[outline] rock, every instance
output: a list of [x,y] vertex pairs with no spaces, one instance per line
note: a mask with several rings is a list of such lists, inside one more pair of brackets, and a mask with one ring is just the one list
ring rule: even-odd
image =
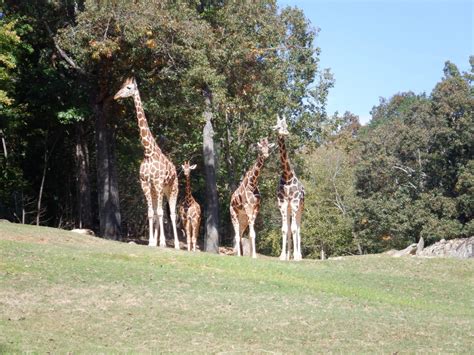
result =
[[418,256],[435,257],[451,257],[465,259],[470,258],[474,258],[474,236],[469,238],[464,238],[452,239],[447,241],[443,239],[436,243],[430,246],[425,248],[419,253],[417,253]]
[[420,238],[417,244],[416,255],[420,255],[418,254],[421,253],[424,248],[424,241],[423,237],[420,237]]
[[398,257],[414,255],[416,254],[417,246],[417,244],[415,243],[402,250],[396,251],[391,254],[388,254],[394,257]]
[[132,244],[136,245],[137,243],[134,241],[129,241],[128,244]]
[[234,248],[226,247],[219,247],[219,254],[222,255],[226,255],[231,256],[229,255],[234,255]]
[[84,235],[95,236],[95,234],[92,230],[88,229],[74,229],[72,230],[71,231],[71,232],[78,233]]

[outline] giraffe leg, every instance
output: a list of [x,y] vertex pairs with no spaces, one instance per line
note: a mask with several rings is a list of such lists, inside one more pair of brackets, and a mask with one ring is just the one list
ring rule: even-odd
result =
[[299,245],[298,236],[298,228],[296,220],[296,213],[292,211],[291,224],[291,233],[293,241],[293,256],[295,261],[300,260],[301,260],[301,255],[300,253],[298,243]]
[[196,245],[197,239],[199,232],[200,223],[200,219],[198,216],[192,228],[192,238],[193,252],[197,251],[196,250]]
[[155,237],[154,230],[153,220],[154,218],[154,205],[153,200],[152,189],[149,182],[145,180],[141,179],[141,186],[145,196],[147,203],[148,211],[147,213],[149,225],[149,246],[157,247],[157,241]]
[[187,237],[187,235],[186,228],[187,230],[186,221],[186,213],[184,209],[183,205],[181,205],[178,210],[179,212],[179,216],[181,225],[181,229],[184,235]]
[[186,221],[186,226],[185,228],[186,232],[187,250],[190,251],[191,249],[191,236],[192,230],[191,221],[189,220]]
[[286,260],[290,260],[292,245],[291,246],[292,241],[291,228],[291,211],[288,211],[287,214],[287,247]]
[[254,227],[254,220],[251,220],[249,223],[249,234],[251,245],[251,257],[253,258],[257,258],[256,251],[256,242],[255,244],[256,235]]
[[297,229],[296,227],[297,232],[296,233],[297,239],[297,243],[296,245],[298,249],[297,250],[297,255],[295,250],[295,260],[302,260],[301,243],[301,236],[300,231],[301,225],[301,221],[303,209],[303,203],[304,202],[300,201],[299,207],[296,213],[296,221]]
[[162,247],[166,247],[166,241],[164,232],[163,215],[164,214],[163,209],[163,191],[158,189],[157,194],[157,204],[156,213],[158,217],[157,224],[157,229],[156,233],[157,235],[159,230],[159,246]]
[[288,225],[288,202],[286,201],[282,201],[279,203],[279,207],[282,218],[282,226],[281,230],[282,234],[282,249],[280,257],[280,260],[288,260],[287,247]]
[[249,237],[251,244],[251,257],[253,258],[257,258],[256,249],[256,235],[254,226],[260,207],[260,198],[256,198],[256,203],[248,209],[248,215],[247,213],[249,225]]
[[172,224],[174,237],[174,248],[179,250],[180,249],[179,242],[177,234],[176,221],[176,208],[178,193],[178,183],[177,178],[176,178],[169,195],[168,199],[170,210],[170,216]]
[[240,239],[241,238],[240,233],[240,225],[238,215],[234,208],[231,205],[230,210],[231,219],[235,234],[234,250],[234,254],[238,256],[241,256],[241,252]]

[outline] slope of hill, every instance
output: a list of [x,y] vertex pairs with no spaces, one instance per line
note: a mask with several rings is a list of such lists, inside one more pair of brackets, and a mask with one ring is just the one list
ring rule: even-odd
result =
[[472,290],[474,269],[473,260],[394,258],[378,255],[322,261],[282,262],[276,260],[240,258],[145,247],[109,241],[49,228],[0,223],[0,352],[107,352],[111,351],[283,352],[399,352],[470,352],[474,347],[473,337],[474,313]]

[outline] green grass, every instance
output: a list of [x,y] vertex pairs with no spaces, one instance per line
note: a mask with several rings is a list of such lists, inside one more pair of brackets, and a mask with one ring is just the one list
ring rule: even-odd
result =
[[0,223],[0,352],[156,352],[305,353],[326,352],[444,352],[467,353],[473,350],[474,319],[473,288],[474,264],[473,260],[396,258],[378,255],[322,261],[284,262],[267,258],[251,259],[151,248],[108,241],[54,229]]

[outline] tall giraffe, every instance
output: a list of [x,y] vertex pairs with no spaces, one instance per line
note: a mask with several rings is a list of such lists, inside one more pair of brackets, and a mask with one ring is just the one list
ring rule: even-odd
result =
[[290,235],[292,236],[293,242],[293,250],[294,260],[302,260],[301,247],[301,240],[300,231],[301,219],[304,206],[304,187],[298,179],[290,164],[285,144],[285,138],[289,133],[285,117],[281,118],[277,116],[277,123],[274,127],[278,134],[278,141],[282,173],[277,191],[278,206],[282,217],[282,251],[280,256],[280,260],[290,260]]
[[200,223],[201,219],[201,209],[198,203],[193,197],[191,193],[190,180],[190,176],[191,170],[195,169],[197,165],[190,165],[188,160],[182,166],[184,174],[186,178],[185,198],[181,204],[179,210],[180,216],[185,232],[187,239],[187,250],[190,251],[191,249],[191,242],[193,251],[196,251],[196,243],[199,232]]
[[257,145],[259,149],[259,154],[255,163],[251,169],[246,173],[241,183],[232,195],[230,203],[230,214],[235,233],[235,248],[237,256],[241,256],[241,239],[243,234],[247,227],[249,227],[249,234],[251,242],[251,256],[256,259],[255,233],[254,224],[259,211],[261,198],[258,187],[258,178],[265,159],[269,156],[269,151],[275,144],[269,144],[266,138],[260,141]]
[[[165,195],[169,203],[174,237],[174,247],[179,250],[179,245],[176,227],[176,206],[178,194],[178,180],[175,167],[172,163],[162,152],[151,133],[146,119],[135,78],[132,77],[125,80],[121,88],[114,96],[115,100],[122,98],[133,97],[140,131],[141,142],[144,148],[144,158],[140,167],[140,176],[141,186],[147,201],[148,209],[149,233],[149,246],[157,246],[158,229],[160,236],[160,247],[166,247],[163,222],[163,197]],[[155,213],[158,218],[153,224]]]

